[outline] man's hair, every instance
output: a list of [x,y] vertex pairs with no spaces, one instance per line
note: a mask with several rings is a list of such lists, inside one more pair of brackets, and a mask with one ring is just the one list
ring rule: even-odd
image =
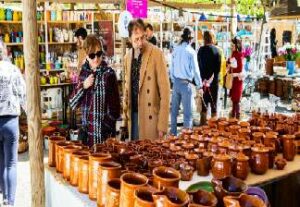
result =
[[146,25],[146,29],[148,29],[152,31],[154,30],[152,25],[149,23]]
[[75,33],[75,37],[78,37],[76,38],[81,37],[83,38],[81,39],[85,39],[87,36],[87,30],[84,28],[80,28],[78,29],[77,29]]
[[128,26],[129,37],[131,37],[133,32],[134,31],[138,29],[142,29],[140,30],[145,31],[145,25],[142,19],[138,19],[134,20],[130,21],[130,22]]
[[203,35],[204,43],[205,44],[213,44],[214,42],[214,36],[212,32],[210,31],[205,31]]

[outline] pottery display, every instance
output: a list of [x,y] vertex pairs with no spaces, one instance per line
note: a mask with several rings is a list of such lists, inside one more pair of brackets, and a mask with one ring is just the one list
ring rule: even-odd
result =
[[213,193],[205,191],[206,190],[199,190],[197,191],[188,191],[188,193],[190,196],[190,202],[189,207],[216,207],[218,202],[217,198],[216,197]]
[[65,137],[59,136],[52,136],[48,139],[49,141],[48,158],[48,165],[51,167],[56,167],[56,152],[55,147],[56,143],[63,141],[67,140],[66,139]]
[[253,173],[258,174],[265,174],[267,171],[269,167],[269,150],[264,147],[255,147],[251,148],[252,152],[251,157],[251,169]]
[[102,153],[94,153],[89,156],[89,196],[89,198],[92,200],[96,200],[97,198],[97,189],[98,179],[97,181],[98,175],[98,170],[100,163],[101,163],[112,160],[111,159],[111,155],[110,154]]
[[250,206],[261,207],[267,207],[265,203],[259,198],[255,196],[244,194],[242,194],[238,197],[230,196],[225,196],[223,200],[224,202],[224,206],[227,207],[246,207]]
[[89,156],[81,156],[80,158],[79,156],[78,169],[78,191],[82,193],[87,194],[89,193]]
[[134,206],[135,198],[134,200],[135,191],[139,188],[147,185],[148,180],[147,177],[141,174],[135,173],[126,173],[121,176],[121,182],[120,201],[120,207],[132,207]]
[[162,167],[158,167],[153,170],[153,177],[154,175],[153,181],[154,187],[155,187],[160,190],[166,187],[177,187],[178,189],[180,178],[181,180],[181,173],[176,170],[172,168],[168,167],[160,166]]
[[70,171],[70,184],[73,186],[78,186],[79,168],[79,161],[80,157],[84,156],[88,156],[89,154],[89,152],[88,151],[78,150],[71,154]]
[[121,170],[122,166],[118,163],[114,162],[110,161],[112,162],[104,162],[100,163],[98,171],[98,175],[97,182],[98,182],[97,187],[97,205],[100,206],[104,206],[106,202],[107,197],[106,196],[107,186],[108,188],[107,183],[108,181],[114,178],[120,178],[121,174]]
[[284,158],[288,161],[293,161],[296,154],[295,135],[294,137],[294,135],[284,135],[282,140],[283,142],[283,158]]
[[153,194],[153,198],[155,203],[155,206],[172,207],[184,207],[188,205],[189,201],[189,196],[186,192],[174,187],[167,187],[162,190],[164,191],[157,192]]
[[[121,182],[119,178],[115,178],[108,181],[107,186],[106,195],[105,193],[106,198],[105,207],[119,207],[120,205],[120,194]],[[97,206],[100,207],[102,206]]]
[[230,176],[232,172],[232,165],[231,161],[232,157],[226,154],[218,154],[213,157],[212,164],[212,174],[214,178],[219,179],[221,179]]
[[158,191],[155,188],[151,187],[141,187],[135,191],[135,195],[134,199],[135,199],[134,207],[155,207],[155,205],[154,200],[152,195]]
[[246,180],[246,179],[248,175],[250,170],[249,163],[249,157],[245,155],[241,152],[240,153],[239,152],[235,158],[236,159],[233,166],[233,175],[237,178],[244,180]]

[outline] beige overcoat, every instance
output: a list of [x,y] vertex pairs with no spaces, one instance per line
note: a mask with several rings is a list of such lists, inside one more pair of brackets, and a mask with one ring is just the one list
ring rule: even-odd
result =
[[[139,139],[154,139],[158,138],[158,132],[161,131],[167,133],[168,128],[170,105],[170,85],[165,58],[163,52],[158,47],[146,42],[142,52],[142,61],[140,71],[139,94],[138,104],[139,124]],[[131,48],[125,56],[124,66],[125,70],[124,69],[125,75],[123,109],[123,116],[125,119],[125,124],[128,128],[129,132],[129,137],[131,137],[131,65],[133,52]]]

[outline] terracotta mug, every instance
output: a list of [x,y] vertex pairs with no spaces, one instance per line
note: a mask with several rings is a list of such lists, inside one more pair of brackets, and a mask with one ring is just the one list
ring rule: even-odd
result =
[[[115,178],[108,181],[107,186],[106,195],[105,193],[107,200],[106,198],[105,207],[119,207],[120,205],[120,194],[121,182],[119,178]],[[98,207],[100,207],[99,205]]]
[[163,191],[152,194],[155,202],[155,206],[160,207],[185,207],[188,205],[189,201],[189,196],[186,192],[174,187],[165,187]]
[[153,177],[154,175],[153,181],[154,187],[155,187],[160,190],[165,187],[177,187],[178,189],[180,178],[181,180],[181,176],[180,172],[172,168],[168,167],[160,166],[162,167],[158,167],[153,170]]
[[120,207],[133,207],[135,202],[134,195],[135,195],[135,191],[139,188],[147,185],[148,179],[147,177],[141,174],[135,173],[126,173],[121,176],[121,183],[120,202]]
[[70,146],[65,147],[63,151],[64,161],[63,174],[63,178],[67,180],[67,182],[70,178],[71,161],[71,157],[72,153],[78,150],[80,150],[81,147],[79,146],[72,145]]
[[189,207],[216,207],[218,202],[218,201],[215,195],[212,193],[199,189],[201,190],[191,192],[191,191],[187,193],[190,195],[190,202]]
[[151,187],[141,187],[135,191],[135,200],[134,207],[155,207],[154,199],[153,198],[153,194],[158,191],[155,188]]
[[70,184],[73,186],[78,186],[79,166],[79,158],[82,156],[87,155],[85,156],[89,155],[89,152],[87,151],[82,150],[78,150],[74,152],[73,152],[70,159],[71,159],[70,166]]
[[293,135],[284,135],[282,141],[283,139],[283,158],[287,160],[288,161],[293,161],[297,151],[296,149],[295,140],[295,136]]
[[96,200],[97,198],[97,186],[98,182],[97,178],[98,174],[98,170],[100,163],[101,163],[112,160],[111,159],[111,155],[110,154],[102,153],[94,153],[89,156],[89,198],[92,200]]
[[73,145],[74,144],[68,141],[62,141],[64,142],[60,142],[56,143],[56,171],[60,173],[64,172],[63,171],[64,163],[63,150],[65,147]]
[[49,139],[49,143],[48,160],[48,165],[51,167],[55,167],[56,165],[56,152],[55,147],[56,143],[63,141],[67,140],[66,139],[65,137],[61,136],[51,136]]
[[89,190],[89,156],[81,156],[80,158],[79,156],[78,171],[79,171],[78,178],[78,191],[85,194],[88,194]]
[[106,195],[107,187],[108,189],[107,182],[110,180],[114,178],[120,178],[121,174],[121,168],[122,168],[121,164],[114,162],[104,162],[99,164],[98,176],[97,195],[97,205],[100,206],[105,206],[106,200],[107,199]]

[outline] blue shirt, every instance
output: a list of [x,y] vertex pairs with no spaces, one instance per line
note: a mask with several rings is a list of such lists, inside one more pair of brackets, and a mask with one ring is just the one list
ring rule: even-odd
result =
[[172,55],[172,62],[170,68],[170,76],[173,83],[176,78],[189,80],[191,82],[194,80],[195,83],[197,88],[198,89],[202,87],[202,81],[200,77],[200,73],[198,64],[197,60],[197,56],[196,52],[188,43],[184,42],[184,43],[178,45],[175,49]]

